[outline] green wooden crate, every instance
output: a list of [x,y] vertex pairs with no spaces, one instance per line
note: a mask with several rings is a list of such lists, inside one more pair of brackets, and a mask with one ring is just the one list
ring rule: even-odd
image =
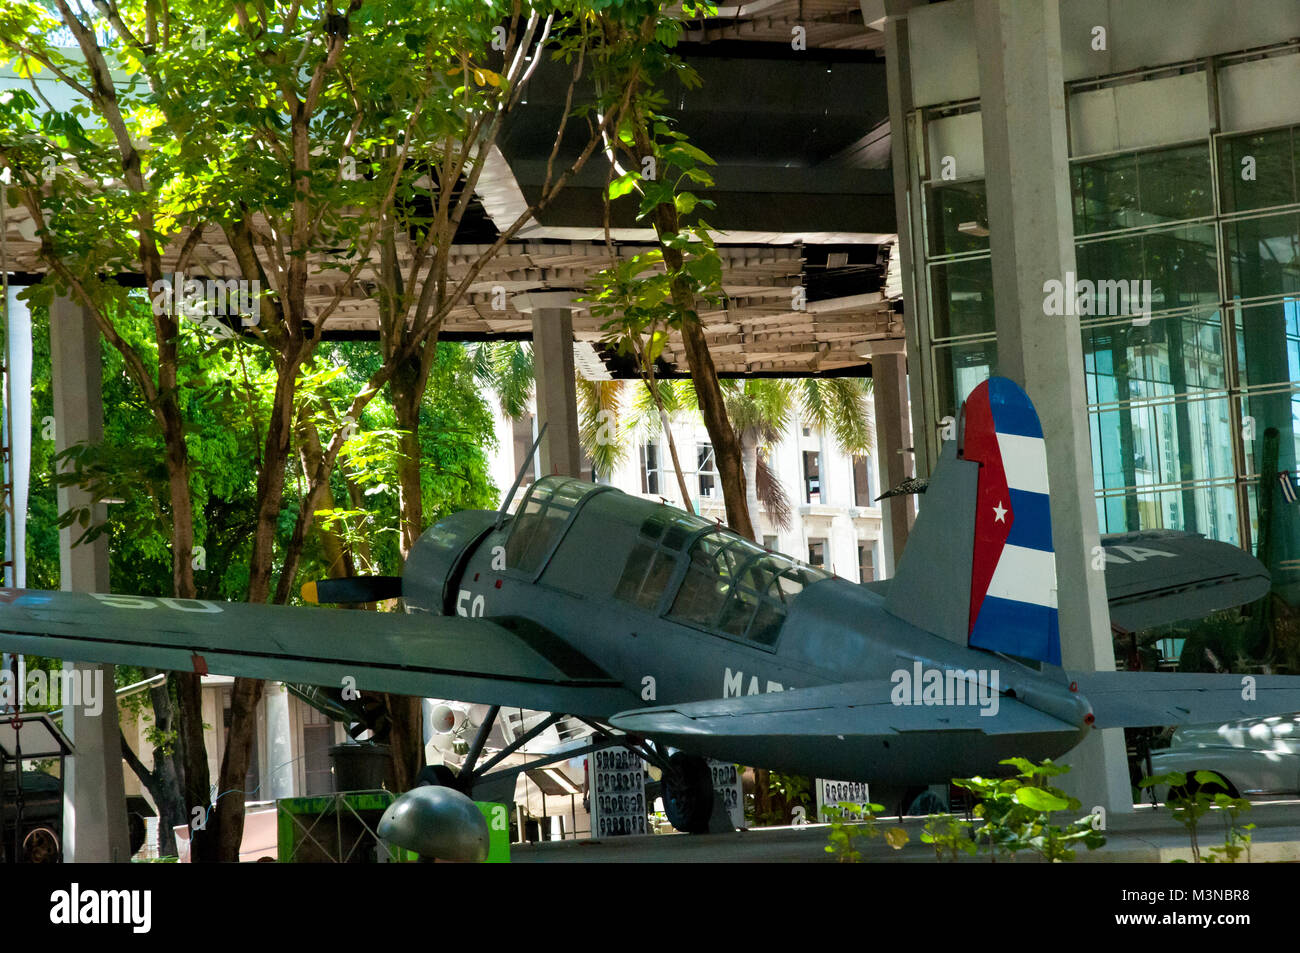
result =
[[383,790],[340,793],[310,797],[288,798],[277,801],[277,853],[279,861],[285,863],[363,863],[381,860],[380,852],[387,851],[392,861],[415,860],[417,855],[396,847],[385,847],[379,839],[376,830],[380,817],[395,798],[393,793]]
[[[383,789],[277,800],[277,852],[279,863],[313,863],[375,862],[386,848],[392,862],[416,862],[419,856],[414,852],[393,846],[384,847],[376,832],[379,818],[396,797]],[[487,824],[489,832],[488,863],[510,863],[509,805],[475,801]]]

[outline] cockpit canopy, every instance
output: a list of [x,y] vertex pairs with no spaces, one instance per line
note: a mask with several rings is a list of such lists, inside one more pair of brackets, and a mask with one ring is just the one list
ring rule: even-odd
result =
[[[534,484],[521,507],[506,545],[507,568],[535,575],[564,538],[570,526],[587,519],[609,519],[615,507],[623,525],[640,525],[630,547],[612,548],[608,557],[627,552],[615,581],[611,566],[586,574],[589,583],[610,576],[614,598],[649,612],[664,615],[680,623],[769,648],[775,646],[792,600],[807,586],[830,577],[825,572],[798,565],[787,557],[766,551],[737,534],[691,514],[616,492],[609,487],[566,478],[547,477]],[[585,511],[589,499],[603,491],[612,495]],[[606,558],[606,554],[587,553],[587,559]],[[560,578],[554,584],[568,588]],[[586,532],[582,538],[599,538]]]
[[572,516],[586,498],[598,492],[610,490],[610,487],[566,477],[547,476],[533,484],[515,516],[509,537],[506,543],[506,563],[508,568],[527,573],[536,573],[564,534]]

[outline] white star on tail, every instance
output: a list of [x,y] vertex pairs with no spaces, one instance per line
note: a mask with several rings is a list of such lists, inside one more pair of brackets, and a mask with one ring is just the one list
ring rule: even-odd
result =
[[1003,507],[1000,502],[994,507],[995,518],[997,522],[1005,522],[1005,517],[1007,510]]

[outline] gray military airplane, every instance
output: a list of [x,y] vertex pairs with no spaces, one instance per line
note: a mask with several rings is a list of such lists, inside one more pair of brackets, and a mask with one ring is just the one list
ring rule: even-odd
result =
[[[515,514],[464,510],[429,528],[413,547],[402,576],[325,580],[303,587],[309,602],[371,602],[400,596],[405,613],[368,613],[127,595],[13,590],[0,592],[0,648],[12,652],[445,698],[556,713],[505,749],[479,763],[492,719],[482,726],[458,775],[442,770],[439,779],[483,800],[499,796],[520,768],[492,769],[564,714],[583,720],[597,732],[585,749],[556,755],[554,761],[612,745],[629,744],[663,772],[666,813],[681,831],[706,830],[714,797],[704,756],[807,775],[899,786],[996,771],[1002,757],[1060,757],[1097,728],[1209,722],[1300,710],[1300,678],[1223,676],[1065,671],[1062,667],[1043,431],[1027,395],[1009,379],[990,378],[967,399],[957,439],[946,444],[894,579],[858,585],[772,552],[693,514],[592,483],[550,476],[534,482]],[[1095,570],[1105,570],[1113,617],[1129,628],[1197,616],[1261,597],[1270,584],[1263,566],[1238,548],[1187,534],[1156,532],[1107,538]]]

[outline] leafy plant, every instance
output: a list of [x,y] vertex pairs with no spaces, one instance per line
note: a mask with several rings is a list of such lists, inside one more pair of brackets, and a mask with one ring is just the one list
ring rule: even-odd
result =
[[949,860],[955,862],[958,858],[959,852],[974,856],[978,848],[977,842],[973,839],[971,822],[949,815],[930,815],[920,837],[923,843],[931,844],[935,850],[936,860],[943,860],[946,851]]
[[1023,758],[1009,758],[999,763],[1018,768],[1018,773],[1010,778],[990,779],[979,777],[954,780],[954,784],[971,791],[980,801],[972,812],[985,823],[974,831],[977,842],[982,836],[988,846],[991,861],[995,862],[1000,855],[1012,859],[1019,851],[1032,850],[1050,862],[1074,860],[1074,846],[1081,843],[1091,851],[1105,843],[1104,835],[1094,828],[1091,816],[1085,816],[1063,826],[1052,824],[1052,815],[1061,811],[1079,811],[1082,806],[1080,801],[1050,784],[1050,779],[1068,772],[1070,767],[1054,764],[1049,758],[1038,765]]
[[822,811],[830,820],[828,843],[824,850],[836,856],[840,863],[861,863],[862,856],[859,847],[862,841],[882,837],[893,850],[899,850],[910,840],[907,831],[897,826],[881,831],[876,824],[877,815],[885,809],[882,805],[872,803],[864,804],[841,802],[834,806],[823,807]]
[[[1238,820],[1242,812],[1250,810],[1250,801],[1229,795],[1222,777],[1211,771],[1197,770],[1189,781],[1185,773],[1177,771],[1142,779],[1138,786],[1145,788],[1168,785],[1169,792],[1165,802],[1176,820],[1182,824],[1188,833],[1194,863],[1235,862],[1244,851],[1248,862],[1254,824],[1238,825]],[[1225,841],[1223,845],[1210,848],[1208,857],[1202,857],[1199,840],[1199,824],[1201,819],[1215,809],[1221,812],[1225,828]],[[1208,788],[1218,788],[1222,790],[1210,792]]]

